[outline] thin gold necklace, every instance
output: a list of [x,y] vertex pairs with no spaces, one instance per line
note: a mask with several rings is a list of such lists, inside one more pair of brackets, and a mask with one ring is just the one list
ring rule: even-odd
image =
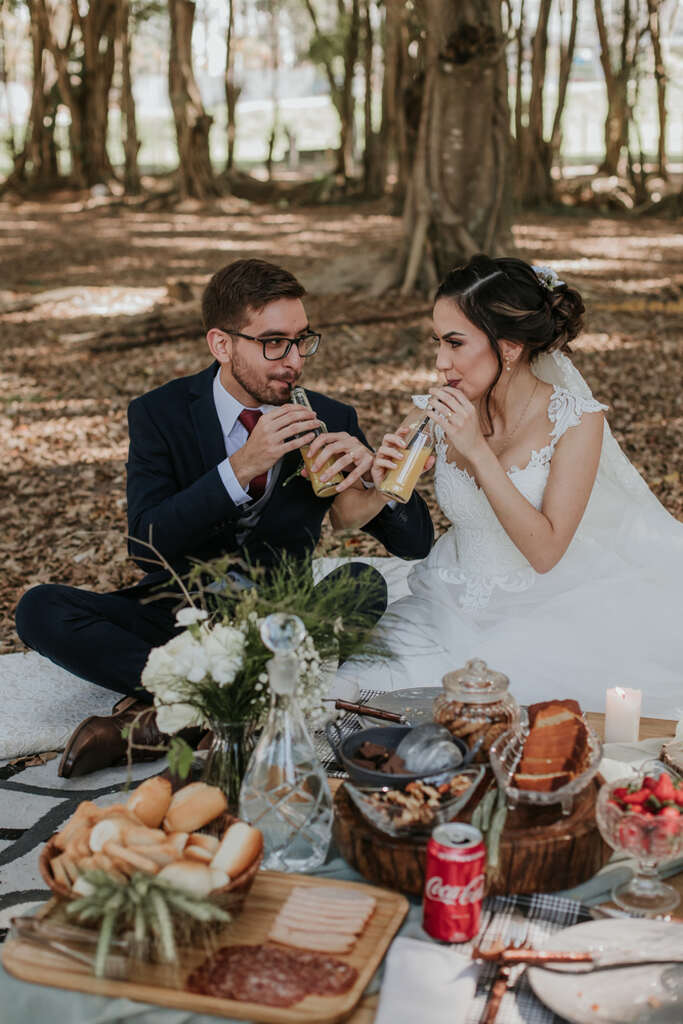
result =
[[508,442],[516,433],[525,419],[539,384],[539,379],[537,378],[527,401],[518,419],[514,428],[510,431],[504,431],[501,440]]

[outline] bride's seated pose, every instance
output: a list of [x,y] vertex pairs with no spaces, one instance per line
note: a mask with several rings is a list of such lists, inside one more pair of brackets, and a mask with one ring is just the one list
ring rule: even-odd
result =
[[[443,674],[478,656],[510,677],[510,690],[523,702],[554,697],[576,697],[587,710],[604,710],[605,688],[617,685],[642,688],[644,713],[674,717],[683,700],[683,526],[668,514],[621,451],[605,420],[604,409],[563,351],[580,332],[584,307],[580,294],[545,268],[534,268],[520,259],[477,256],[448,274],[437,291],[433,313],[433,339],[440,382],[429,395],[414,398],[434,423],[436,442],[435,489],[439,505],[452,524],[425,559],[407,577],[411,595],[392,604],[381,624],[397,659],[368,668],[346,664],[339,675],[364,687],[382,690],[439,685]],[[387,472],[405,445],[405,431],[385,435],[374,464]]]

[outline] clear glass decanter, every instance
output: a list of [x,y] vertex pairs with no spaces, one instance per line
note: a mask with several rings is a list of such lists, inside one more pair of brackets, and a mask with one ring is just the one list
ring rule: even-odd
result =
[[271,705],[266,725],[250,759],[240,791],[239,817],[262,830],[264,843],[263,868],[292,872],[307,872],[324,864],[330,840],[332,824],[332,801],[326,775],[318,759],[296,698],[297,660],[294,652],[305,636],[305,627],[297,616],[273,613],[265,619],[261,627],[261,635],[265,645],[275,653],[267,665],[271,692]]

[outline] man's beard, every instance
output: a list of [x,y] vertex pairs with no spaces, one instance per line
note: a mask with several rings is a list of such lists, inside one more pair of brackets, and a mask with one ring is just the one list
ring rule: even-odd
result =
[[299,377],[290,371],[278,378],[281,382],[284,378],[290,386],[286,391],[274,381],[258,381],[255,373],[240,362],[233,350],[233,356],[230,368],[232,376],[243,389],[256,400],[256,404],[260,405],[265,404],[277,406],[290,402],[291,387],[295,385]]

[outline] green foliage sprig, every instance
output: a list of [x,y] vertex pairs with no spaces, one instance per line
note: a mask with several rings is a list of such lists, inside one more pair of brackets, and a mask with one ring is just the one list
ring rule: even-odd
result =
[[82,923],[99,922],[99,933],[94,963],[94,973],[98,978],[106,975],[106,961],[114,934],[120,931],[131,930],[137,949],[153,946],[165,963],[177,963],[177,936],[189,938],[197,923],[228,923],[231,915],[206,899],[199,899],[161,879],[138,872],[125,881],[120,881],[102,870],[83,872],[85,894],[69,903],[66,908],[67,913]]

